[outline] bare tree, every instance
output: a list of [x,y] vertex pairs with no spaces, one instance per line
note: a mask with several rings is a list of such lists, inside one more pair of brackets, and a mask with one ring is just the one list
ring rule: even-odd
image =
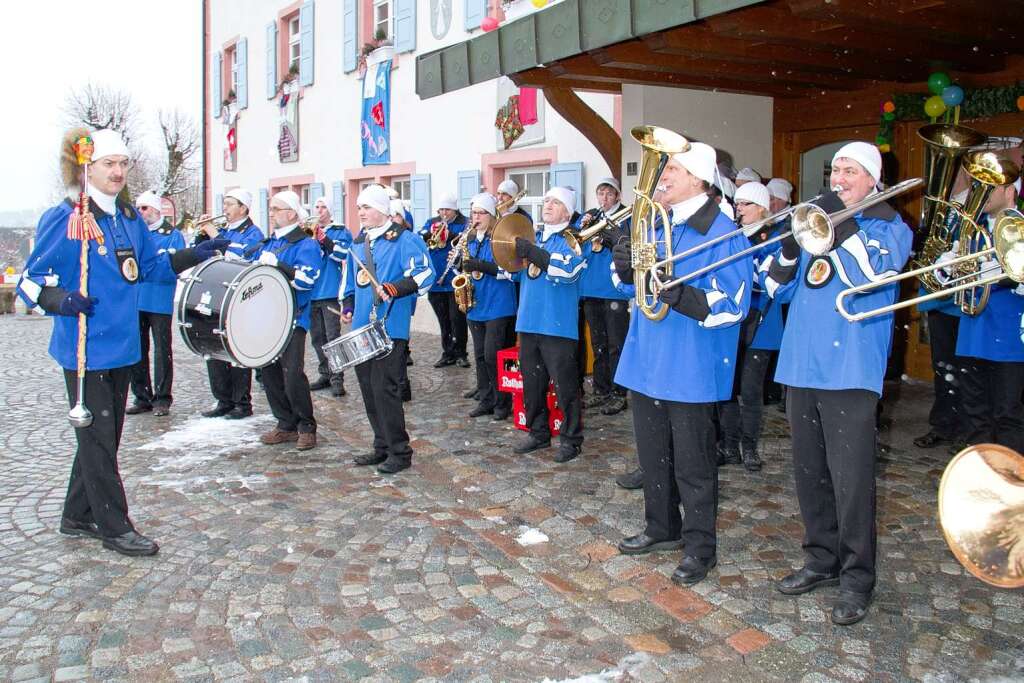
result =
[[119,132],[131,149],[137,132],[140,118],[140,110],[134,103],[128,93],[103,86],[89,83],[78,89],[72,90],[67,96],[63,110],[66,126],[84,125],[92,129],[109,128]]
[[168,112],[162,110],[157,113],[166,153],[162,193],[168,196],[174,196],[182,193],[194,185],[200,148],[198,131],[192,118],[179,111]]

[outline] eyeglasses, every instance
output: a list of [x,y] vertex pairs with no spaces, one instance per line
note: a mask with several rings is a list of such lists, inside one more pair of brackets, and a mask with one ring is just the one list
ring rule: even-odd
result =
[[268,210],[271,214],[272,213],[287,211],[292,211],[294,210],[289,208],[283,207],[278,207],[270,206]]
[[743,201],[739,201],[735,203],[736,208],[743,208],[754,205],[752,202]]

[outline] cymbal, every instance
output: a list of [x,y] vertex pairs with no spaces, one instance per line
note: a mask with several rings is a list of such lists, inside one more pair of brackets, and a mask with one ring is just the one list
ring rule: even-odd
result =
[[519,213],[511,213],[498,220],[493,229],[491,237],[494,260],[497,265],[508,272],[517,272],[526,266],[525,260],[516,256],[515,251],[516,238],[522,238],[531,242],[535,242],[535,235],[532,220]]

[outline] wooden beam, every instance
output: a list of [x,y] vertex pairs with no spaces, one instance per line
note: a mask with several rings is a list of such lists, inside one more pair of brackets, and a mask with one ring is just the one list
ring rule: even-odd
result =
[[622,94],[621,83],[601,81],[589,81],[585,79],[557,78],[545,67],[535,67],[535,68],[509,75],[510,79],[519,87],[533,87],[542,89],[549,86],[568,87],[577,91],[593,91],[614,94]]
[[[543,88],[543,93],[549,105],[591,142],[608,165],[612,175],[618,179],[621,172],[622,139],[614,128],[590,107],[572,90],[566,87],[551,85]],[[575,188],[577,192],[583,192],[585,188]]]

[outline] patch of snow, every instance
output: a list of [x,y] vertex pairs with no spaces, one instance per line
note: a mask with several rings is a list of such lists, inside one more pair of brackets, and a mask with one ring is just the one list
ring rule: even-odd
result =
[[545,534],[537,529],[525,526],[519,526],[520,533],[515,540],[521,545],[526,546],[548,542],[549,538]]
[[578,677],[556,681],[545,677],[542,683],[616,683],[628,676],[635,680],[638,676],[638,670],[651,661],[650,655],[643,653],[633,653],[621,659],[613,669],[607,669],[595,674],[585,674]]

